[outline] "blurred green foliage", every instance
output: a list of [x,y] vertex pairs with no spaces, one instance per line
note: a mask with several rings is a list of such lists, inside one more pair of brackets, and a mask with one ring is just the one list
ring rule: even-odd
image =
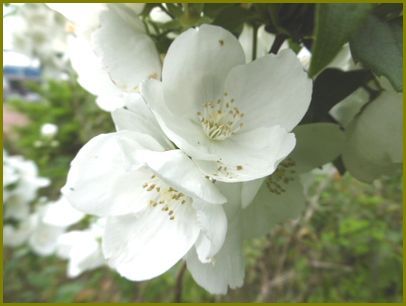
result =
[[[40,101],[30,102],[17,98],[6,101],[6,105],[13,110],[23,114],[28,118],[29,122],[26,126],[15,127],[16,137],[4,137],[4,147],[12,154],[20,154],[36,162],[40,170],[40,174],[51,179],[53,185],[42,192],[55,198],[65,181],[69,163],[83,145],[91,138],[101,133],[115,130],[109,114],[100,110],[94,102],[94,97],[88,93],[73,80],[66,81],[49,80],[41,83],[27,83],[26,85],[31,91],[40,95]],[[58,126],[58,132],[55,137],[49,138],[41,135],[41,126],[46,123],[51,123]]]

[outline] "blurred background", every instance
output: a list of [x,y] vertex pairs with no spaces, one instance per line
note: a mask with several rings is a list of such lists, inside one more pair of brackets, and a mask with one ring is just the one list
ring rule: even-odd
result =
[[[183,302],[215,302],[242,301],[277,302],[402,302],[402,193],[401,168],[395,176],[374,181],[371,185],[359,182],[348,174],[340,175],[331,164],[310,175],[306,183],[306,210],[300,219],[277,227],[268,236],[245,245],[247,260],[246,280],[243,289],[231,290],[227,296],[212,296],[196,285],[187,271],[183,275],[181,263],[162,276],[147,282],[130,282],[104,266],[84,272],[75,278],[67,276],[67,261],[55,255],[37,250],[29,243],[7,242],[3,247],[3,295],[6,302],[172,302],[181,289]],[[13,164],[21,176],[27,175],[32,191],[26,198],[31,213],[43,203],[57,201],[71,161],[81,146],[94,136],[114,129],[109,113],[100,110],[94,102],[95,98],[78,85],[66,52],[67,36],[70,30],[62,17],[42,4],[3,5],[3,203],[15,199],[12,171],[5,167]],[[11,226],[19,221],[18,213],[8,217],[3,210],[3,224]],[[74,227],[80,229],[86,225],[86,219]]]

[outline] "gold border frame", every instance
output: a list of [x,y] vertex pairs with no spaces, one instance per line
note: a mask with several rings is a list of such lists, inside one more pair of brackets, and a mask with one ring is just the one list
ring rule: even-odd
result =
[[[204,3],[287,3],[367,3],[400,3],[405,4],[406,0],[400,1],[382,1],[372,0],[368,1],[362,0],[355,1],[351,0],[344,0],[322,1],[318,0],[310,1],[306,0],[286,1],[259,0],[255,1],[231,1],[227,0],[219,1],[208,0],[204,1],[175,1],[171,0],[166,2]],[[405,256],[406,258],[405,242],[403,238],[403,303],[344,303],[347,305],[383,305],[402,305],[406,302],[405,295],[406,290]],[[2,263],[0,270],[1,274],[0,279],[1,288],[2,288],[0,295],[1,304],[14,305],[35,305],[38,303],[3,303],[3,248],[0,249],[0,256]],[[2,1],[2,4],[7,3],[81,3],[78,1],[51,1],[47,2],[31,1]],[[403,190],[404,192],[406,184],[404,175],[406,172],[405,156],[406,148],[406,143],[404,140],[403,145]],[[405,40],[406,36],[405,31],[405,24],[406,18],[403,14],[403,58],[405,54]],[[406,107],[403,107],[403,131],[405,136],[406,132],[406,124],[405,120],[406,116]],[[141,303],[144,305],[176,305],[176,303]],[[89,305],[96,305],[129,304],[129,303],[86,303]],[[298,303],[296,304],[309,305],[328,305],[333,303]],[[133,3],[160,3],[163,1],[130,1]],[[406,64],[403,60],[403,84],[406,84],[405,77]],[[405,237],[406,229],[405,217],[403,212],[403,237]],[[203,305],[207,303],[182,303],[186,305]],[[252,303],[231,303],[234,305],[243,305],[250,304]],[[66,303],[48,303],[55,305],[66,305]],[[403,193],[403,207],[405,207],[405,194]],[[2,243],[3,229],[2,225],[0,231]],[[279,305],[292,305],[289,303],[276,303]],[[100,1],[85,1],[89,3],[96,3]],[[107,1],[108,3],[121,2],[123,1]],[[1,143],[3,146],[3,136],[0,136]],[[1,218],[3,214],[3,207],[0,211]],[[216,304],[230,304],[228,303],[213,303]],[[3,55],[1,58],[1,65],[3,62]],[[1,11],[3,14],[3,6],[1,6]],[[3,38],[3,30],[1,33],[1,38]],[[254,303],[257,304],[269,304],[267,303]],[[3,179],[3,172],[1,172],[1,176]],[[403,101],[405,106],[405,96]],[[82,304],[80,303],[71,303],[74,304]],[[3,39],[1,44],[3,47]],[[3,112],[1,109],[1,113],[3,116]],[[1,153],[2,159],[3,157],[3,153]],[[3,93],[3,88],[0,92]],[[138,303],[130,303],[134,304]]]

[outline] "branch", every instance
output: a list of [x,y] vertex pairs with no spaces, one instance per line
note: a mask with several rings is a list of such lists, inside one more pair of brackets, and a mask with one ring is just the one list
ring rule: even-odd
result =
[[176,278],[176,281],[174,289],[174,301],[175,303],[179,303],[182,302],[182,295],[183,283],[183,279],[186,269],[186,262],[184,262],[179,271]]
[[257,41],[258,31],[258,27],[257,25],[253,25],[253,29],[252,46],[252,60],[253,62],[256,58],[257,52]]
[[279,34],[281,33],[277,34],[270,50],[269,53],[276,54],[277,54],[280,48],[287,37],[285,34]]

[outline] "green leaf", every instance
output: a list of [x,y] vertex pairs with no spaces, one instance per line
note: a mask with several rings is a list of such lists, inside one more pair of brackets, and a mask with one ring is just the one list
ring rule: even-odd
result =
[[282,185],[287,190],[278,194],[270,191],[266,181],[264,181],[253,201],[248,207],[242,210],[243,229],[244,239],[258,238],[266,234],[276,225],[298,217],[300,216],[305,206],[305,200],[303,191],[303,187],[296,175],[293,181]]
[[183,14],[182,6],[178,4],[174,3],[166,3],[166,6],[168,10],[171,14],[177,18],[181,17]]
[[381,17],[379,18],[391,19],[400,16],[402,12],[403,8],[403,4],[401,3],[385,3],[383,4],[378,4],[374,9],[374,13],[375,15]]
[[336,69],[325,69],[322,73],[318,75],[314,82],[312,98],[309,109],[301,123],[320,122],[335,122],[329,114],[330,109],[339,102],[341,101],[352,93],[358,88],[367,82],[372,77],[370,72],[366,70],[355,70],[346,72]]
[[348,171],[356,178],[365,182],[371,182],[382,175],[391,174],[401,167],[401,163],[403,159],[402,148],[403,136],[402,129],[403,121],[402,117],[403,95],[393,92],[383,92],[380,96],[367,105],[361,113],[350,124],[346,131],[346,143],[343,155],[343,161]]
[[212,24],[220,26],[226,29],[232,33],[237,37],[241,34],[244,22],[250,21],[253,17],[251,12],[241,7],[236,5],[237,6],[231,6],[223,9],[215,18]]
[[273,3],[271,4],[256,4],[255,7],[261,16],[261,18],[266,25],[266,31],[275,34],[283,34],[292,40],[297,43],[304,43],[308,48],[311,40],[309,39],[313,32],[314,24],[315,4],[281,4]]
[[296,163],[296,172],[303,173],[311,170],[334,160],[342,151],[344,147],[344,133],[340,130],[338,125],[330,123],[315,123],[302,125],[295,128],[294,131],[296,138],[296,145],[294,150],[290,156]]
[[310,67],[310,75],[313,76],[322,70],[337,54],[343,45],[350,40],[351,36],[359,27],[366,18],[369,12],[372,8],[372,5],[368,4],[343,4],[336,3],[332,4],[319,4],[317,9],[316,18],[315,41],[312,53],[312,59]]
[[203,11],[204,15],[209,17],[214,18],[217,16],[224,10],[231,6],[234,6],[234,4],[220,3],[206,3],[203,8]]
[[388,22],[384,22],[375,16],[371,15],[353,37],[350,42],[351,51],[355,59],[361,61],[364,65],[372,70],[378,75],[386,76],[396,90],[401,91],[403,87],[402,80],[402,47],[403,43],[402,36],[402,20],[398,19]]

